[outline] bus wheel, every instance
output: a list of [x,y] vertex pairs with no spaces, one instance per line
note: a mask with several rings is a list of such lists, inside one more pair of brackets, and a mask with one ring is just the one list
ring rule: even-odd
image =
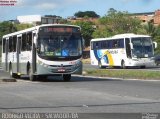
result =
[[9,65],[9,70],[10,78],[20,78],[20,76],[15,73],[13,73],[12,64]]
[[12,65],[10,63],[9,68],[9,70],[10,78],[14,78],[14,74],[12,69]]
[[36,76],[34,75],[29,75],[30,82],[31,81],[36,81]]
[[98,66],[101,70],[102,66],[101,62],[98,62]]
[[124,69],[126,68],[125,63],[125,61],[123,59],[121,62],[121,68]]
[[106,67],[104,65],[103,67],[101,62],[98,62],[98,66],[101,70],[102,69]]
[[71,74],[64,74],[63,77],[63,81],[68,82],[71,80]]
[[36,76],[31,73],[31,68],[30,66],[27,72],[27,73],[29,76],[29,80],[32,81],[36,81]]

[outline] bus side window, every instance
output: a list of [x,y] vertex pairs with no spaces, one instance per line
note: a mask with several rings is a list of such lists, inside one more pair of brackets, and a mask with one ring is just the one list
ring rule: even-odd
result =
[[98,49],[98,42],[93,42],[93,49]]
[[102,49],[102,41],[98,41],[98,43],[97,41],[98,45],[97,49]]
[[26,51],[27,50],[26,39],[27,41],[26,37],[26,34],[22,34],[22,51]]
[[105,47],[106,45],[105,49],[109,49],[109,41],[105,41],[105,45],[106,43]]
[[106,48],[106,41],[101,41],[101,48],[104,49]]
[[100,48],[99,47],[99,42],[96,42],[96,49]]
[[28,32],[30,33],[27,33],[27,42],[26,40],[27,51],[30,51],[32,46],[32,32]]
[[113,40],[109,40],[108,42],[109,44],[109,48],[107,49],[112,49],[113,47]]
[[92,42],[93,48],[94,50],[95,48],[95,42],[94,41]]
[[13,36],[13,52],[17,51],[16,50],[17,38],[17,36]]
[[3,53],[7,52],[5,50],[6,39],[3,39]]
[[130,58],[131,58],[131,53],[130,42],[129,38],[125,38],[126,51],[127,57]]
[[12,43],[13,38],[11,37],[9,37],[9,52],[12,52],[13,51],[13,47],[12,49],[13,46]]
[[124,39],[119,39],[118,46],[120,48],[124,48]]
[[113,40],[112,43],[113,41],[112,48],[118,48],[118,40]]

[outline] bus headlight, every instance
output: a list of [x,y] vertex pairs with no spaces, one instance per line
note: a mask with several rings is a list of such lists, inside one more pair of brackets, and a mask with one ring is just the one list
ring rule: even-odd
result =
[[48,68],[49,65],[46,64],[39,60],[38,59],[38,64]]
[[48,68],[49,65],[45,64],[43,64],[43,66]]

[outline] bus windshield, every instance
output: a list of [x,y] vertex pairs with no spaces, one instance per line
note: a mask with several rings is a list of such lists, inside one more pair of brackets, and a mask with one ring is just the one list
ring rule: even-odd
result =
[[131,41],[133,45],[132,56],[134,58],[142,58],[153,57],[153,49],[152,42],[150,37],[139,37],[137,38],[132,38]]
[[68,35],[58,34],[60,35],[39,35],[38,42],[39,51],[38,52],[39,56],[54,57],[64,57],[81,56],[82,54],[82,43],[81,36],[76,34]]

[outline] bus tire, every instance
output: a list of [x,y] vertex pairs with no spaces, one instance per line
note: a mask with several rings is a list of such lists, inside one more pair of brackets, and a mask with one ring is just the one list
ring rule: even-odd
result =
[[29,80],[32,81],[36,81],[36,76],[34,75],[29,75]]
[[121,67],[122,69],[126,69],[125,62],[123,59],[121,62]]
[[14,74],[12,68],[12,64],[10,62],[9,66],[9,70],[10,78],[14,78]]
[[9,66],[9,70],[10,78],[20,78],[20,76],[15,73],[13,73],[12,64],[10,62]]
[[98,65],[99,69],[107,68],[104,66],[103,67],[101,62],[98,62]]
[[27,69],[28,67],[27,72],[27,73],[29,76],[29,80],[32,81],[36,81],[36,76],[31,73],[31,68],[28,64]]
[[63,81],[65,82],[69,82],[71,79],[71,74],[64,74],[63,77]]

